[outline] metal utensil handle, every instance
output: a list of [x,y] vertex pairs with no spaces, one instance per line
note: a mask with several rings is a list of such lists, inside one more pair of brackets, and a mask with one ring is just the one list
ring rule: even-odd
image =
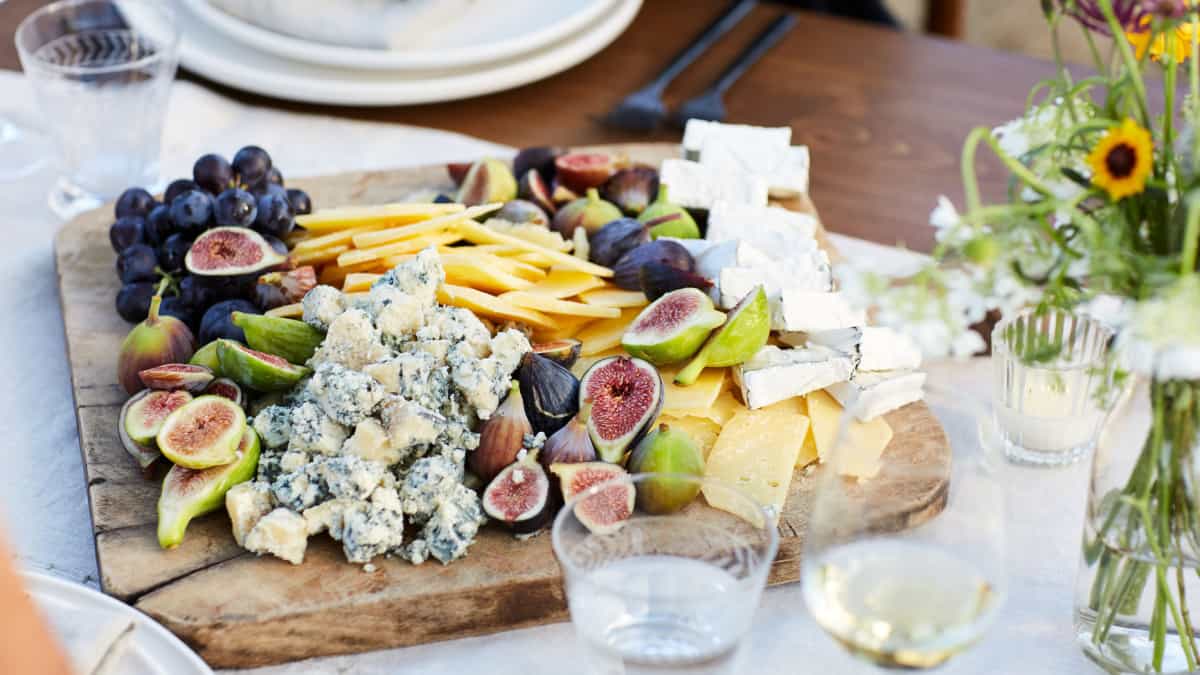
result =
[[750,46],[741,53],[718,79],[712,89],[722,94],[787,33],[794,27],[797,21],[796,16],[790,13],[785,13],[775,20],[751,42]]
[[684,49],[678,53],[660,74],[653,80],[648,88],[661,92],[677,76],[750,12],[757,3],[757,0],[735,0],[724,12]]

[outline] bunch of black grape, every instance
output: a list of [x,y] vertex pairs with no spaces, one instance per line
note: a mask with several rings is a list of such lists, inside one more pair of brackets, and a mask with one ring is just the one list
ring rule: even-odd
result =
[[110,241],[118,256],[116,270],[123,285],[116,297],[116,311],[129,323],[145,320],[153,294],[162,278],[172,277],[171,291],[165,295],[159,312],[179,318],[195,330],[210,306],[220,301],[237,300],[256,305],[259,310],[269,309],[257,295],[254,280],[241,277],[201,277],[188,274],[183,261],[194,239],[210,228],[220,226],[249,227],[259,232],[278,252],[287,253],[283,238],[295,227],[294,216],[312,212],[310,197],[302,190],[285,188],[283,176],[264,149],[249,145],[237,151],[231,163],[218,154],[205,154],[194,163],[192,178],[175,180],[167,187],[160,203],[143,188],[133,187],[121,194],[115,205],[116,221],[110,226]]

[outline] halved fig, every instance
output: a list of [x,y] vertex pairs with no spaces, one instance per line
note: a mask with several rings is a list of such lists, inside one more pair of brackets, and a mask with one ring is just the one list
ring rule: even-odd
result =
[[222,397],[232,401],[244,408],[246,403],[246,398],[242,388],[235,382],[231,379],[222,377],[214,380],[204,389],[203,393],[207,395],[213,395]]
[[578,340],[568,338],[532,345],[533,352],[554,361],[565,368],[569,368],[574,365],[581,353],[582,343]]
[[456,201],[469,206],[480,205],[493,202],[504,202],[514,199],[517,195],[517,182],[507,164],[495,159],[482,159],[473,164],[464,177],[457,194]]
[[136,395],[128,401],[122,411],[121,427],[134,442],[140,444],[152,444],[168,416],[176,410],[193,400],[192,395],[186,391],[147,390]]
[[157,536],[160,547],[167,549],[176,547],[182,542],[188,525],[192,519],[218,509],[224,505],[225,495],[233,486],[251,479],[255,475],[261,447],[259,438],[252,428],[246,427],[236,448],[234,460],[229,463],[199,470],[189,469],[178,465],[171,467],[164,479],[157,507],[158,517]]
[[602,460],[620,464],[628,451],[639,441],[656,419],[663,404],[664,388],[660,375],[653,365],[639,358],[613,356],[598,361],[587,370],[580,382],[580,409],[597,452]]
[[185,390],[194,393],[202,391],[214,378],[213,372],[204,366],[188,364],[177,364],[166,364],[143,370],[138,373],[139,377],[144,385],[149,389],[170,391],[179,390]]
[[546,182],[538,171],[530,168],[520,179],[518,183],[518,197],[538,205],[547,213],[553,215],[557,209],[552,196],[551,191]]
[[629,326],[623,336],[621,344],[630,354],[644,359],[656,365],[664,365],[684,361],[696,353],[714,328],[724,323],[725,315],[715,309],[709,296],[696,288],[681,288],[660,297],[642,311]]
[[252,349],[277,356],[291,363],[304,363],[311,358],[324,338],[324,333],[302,321],[288,318],[246,313],[236,311],[231,314],[233,324],[244,332],[247,343]]
[[521,149],[515,156],[512,163],[514,174],[521,176],[525,175],[531,170],[535,171],[547,182],[555,177],[555,159],[567,151],[563,148],[548,146],[534,146]]
[[506,525],[519,535],[537,532],[549,523],[554,510],[549,478],[537,460],[536,452],[528,454],[501,470],[491,481],[483,492],[482,502],[485,513],[492,518]]
[[233,462],[236,458],[236,451],[247,425],[243,409],[234,402],[220,396],[207,395],[198,397],[172,412],[163,423],[156,437],[156,442],[163,455],[176,464],[191,469],[203,469]]
[[197,350],[189,360],[189,365],[196,365],[206,367],[215,375],[220,376],[219,370],[220,366],[217,354],[217,344],[215,340],[204,345]]
[[564,501],[580,496],[574,507],[575,517],[594,534],[610,534],[617,531],[632,514],[635,505],[636,491],[625,470],[617,465],[605,462],[585,462],[569,464],[554,463],[549,470],[559,478]]
[[285,262],[287,257],[276,252],[259,233],[244,227],[215,227],[201,234],[192,244],[185,258],[185,266],[190,273],[200,276],[235,276],[256,273]]
[[151,393],[149,390],[142,390],[127,400],[120,411],[118,427],[118,435],[125,450],[138,464],[144,472],[162,455],[153,443],[153,437],[149,443],[140,443],[133,440],[126,430],[126,424],[128,417],[128,410],[132,405]]
[[307,367],[293,364],[278,356],[255,350],[232,340],[222,339],[217,342],[217,351],[222,373],[244,387],[263,392],[280,391],[290,388],[312,371]]
[[613,159],[610,155],[599,153],[571,153],[557,157],[555,161],[556,177],[561,184],[578,193],[582,193],[590,188],[598,188],[605,183],[616,170]]
[[472,165],[472,162],[451,162],[446,164],[447,174],[456,187],[461,186],[466,176]]

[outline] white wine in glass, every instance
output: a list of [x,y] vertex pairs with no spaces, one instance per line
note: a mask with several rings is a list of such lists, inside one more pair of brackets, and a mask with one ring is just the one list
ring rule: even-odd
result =
[[[858,437],[848,426],[849,415],[844,414],[833,457],[824,458],[803,555],[802,583],[805,600],[817,623],[850,653],[880,667],[911,670],[935,668],[975,644],[989,626],[1004,598],[1003,547],[1003,489],[994,471],[999,449],[991,419],[984,408],[957,394],[953,399],[931,389],[925,398],[952,440],[953,456],[945,508],[926,521],[902,530],[895,516],[912,496],[900,493],[863,500],[856,479],[838,475],[838,459],[866,451],[854,447]],[[936,462],[887,462],[885,454],[882,472],[905,472],[908,482],[941,481],[946,467]]]

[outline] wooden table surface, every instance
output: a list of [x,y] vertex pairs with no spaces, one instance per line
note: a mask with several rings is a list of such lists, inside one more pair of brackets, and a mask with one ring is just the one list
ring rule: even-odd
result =
[[[961,204],[959,157],[962,139],[973,126],[998,124],[1019,114],[1030,86],[1053,71],[1047,62],[941,40],[902,33],[800,11],[798,27],[732,88],[726,100],[730,122],[793,127],[793,142],[810,145],[813,161],[811,193],[829,230],[925,250],[933,240],[927,217],[939,194],[946,193]],[[646,82],[726,5],[725,0],[647,0],[629,30],[597,56],[557,76],[507,92],[451,103],[389,108],[340,108],[283,102],[214,86],[231,97],[250,103],[371,120],[443,128],[515,146],[538,144],[572,145],[679,138],[677,129],[641,136],[603,128],[591,120]],[[744,45],[783,8],[764,3],[706,55],[679,77],[668,91],[668,104],[681,101],[704,89]],[[9,0],[0,4],[0,68],[19,68],[11,37],[19,20],[46,0]],[[986,191],[1000,195],[1004,179],[996,164],[983,160],[981,177]]]

